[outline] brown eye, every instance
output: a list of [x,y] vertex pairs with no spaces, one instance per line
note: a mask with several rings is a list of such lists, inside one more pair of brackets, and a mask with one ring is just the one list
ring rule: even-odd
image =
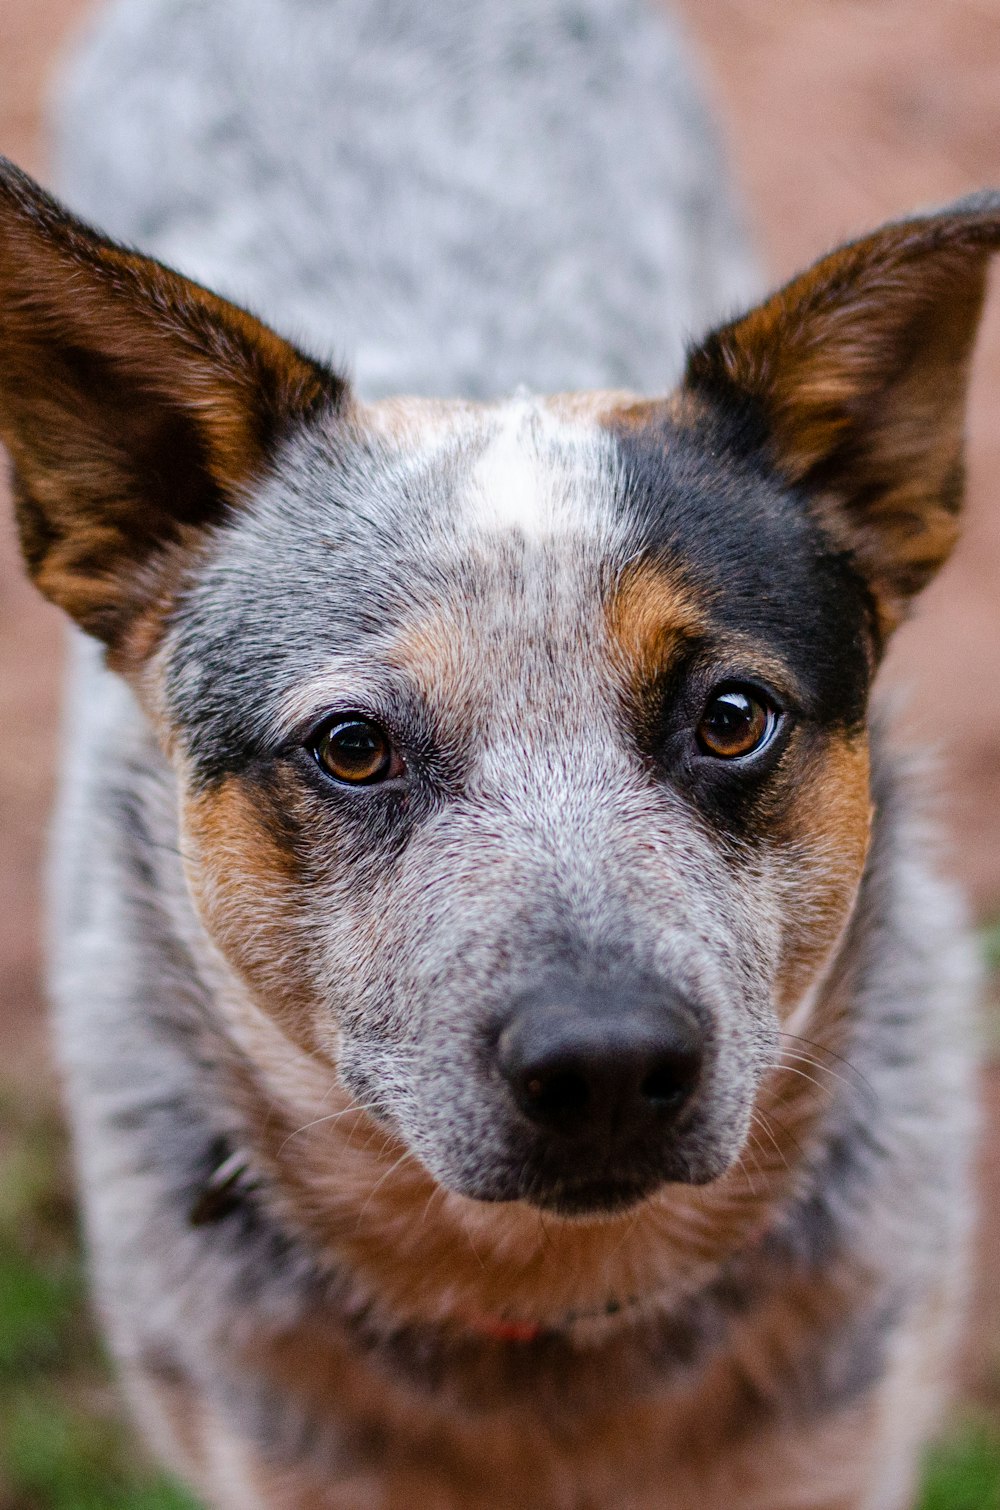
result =
[[394,751],[388,736],[376,725],[366,720],[353,718],[334,723],[323,733],[314,746],[314,752],[317,760],[327,773],[339,781],[353,785],[373,784],[394,773]]
[[734,759],[751,753],[767,743],[776,725],[777,715],[752,689],[740,687],[731,687],[716,691],[709,699],[697,729],[697,736],[703,752],[721,759]]

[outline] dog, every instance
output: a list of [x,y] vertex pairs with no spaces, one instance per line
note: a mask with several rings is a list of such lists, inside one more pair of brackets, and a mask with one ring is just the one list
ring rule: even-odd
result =
[[[963,401],[988,260],[1000,244],[1000,195],[985,193],[864,235],[694,342],[667,397],[683,328],[751,277],[673,34],[629,3],[363,4],[244,7],[160,3],[113,10],[76,72],[60,170],[81,203],[105,196],[116,231],[187,264],[184,274],[90,226],[7,163],[0,174],[0,416],[27,570],[78,627],[55,850],[53,989],[97,1300],[134,1409],[156,1450],[220,1510],[502,1510],[903,1510],[942,1399],[962,1300],[969,1202],[971,954],[956,899],[932,874],[918,786],[872,683],[890,635],[953,546],[961,497]],[[296,186],[267,160],[268,123],[339,159],[314,178],[313,241],[278,214],[270,241],[254,217]],[[280,325],[350,319],[367,392],[232,301],[239,286]]]

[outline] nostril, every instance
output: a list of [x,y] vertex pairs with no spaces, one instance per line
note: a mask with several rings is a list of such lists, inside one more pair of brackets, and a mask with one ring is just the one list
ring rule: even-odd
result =
[[586,1078],[577,1071],[564,1069],[545,1073],[528,1073],[523,1080],[523,1105],[529,1115],[550,1122],[569,1121],[579,1116],[586,1110],[591,1095]]
[[676,1110],[681,1104],[689,1099],[697,1083],[700,1072],[700,1057],[694,1054],[674,1054],[660,1059],[646,1074],[639,1086],[640,1096],[653,1109]]

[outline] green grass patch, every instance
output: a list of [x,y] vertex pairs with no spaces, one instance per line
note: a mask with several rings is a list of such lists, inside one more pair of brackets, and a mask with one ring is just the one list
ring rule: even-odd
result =
[[146,1464],[121,1416],[107,1366],[90,1317],[68,1179],[65,1140],[55,1117],[29,1110],[10,1094],[0,1094],[0,1411],[0,1508],[9,1510],[197,1510],[190,1498]]
[[993,972],[1000,973],[1000,920],[999,920],[985,926],[981,931],[983,950],[987,966]]
[[982,1004],[981,1027],[983,1035],[983,1048],[988,1058],[994,1062],[1000,1058],[1000,920],[984,925],[978,932],[981,954],[987,973]]
[[24,1390],[7,1402],[10,1412],[6,1428],[6,1475],[15,1503],[47,1510],[146,1510],[193,1510],[192,1502],[172,1485],[140,1468],[127,1453],[121,1426],[116,1420],[85,1412],[50,1393]]
[[923,1491],[918,1503],[918,1510],[1000,1510],[1000,1426],[994,1422],[976,1420],[959,1424],[928,1453]]
[[0,1381],[22,1378],[25,1372],[58,1363],[63,1345],[80,1299],[78,1272],[62,1264],[41,1265],[11,1245],[0,1242]]

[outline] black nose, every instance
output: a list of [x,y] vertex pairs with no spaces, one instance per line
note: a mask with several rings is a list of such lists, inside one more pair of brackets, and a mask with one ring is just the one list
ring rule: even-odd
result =
[[671,1125],[691,1099],[701,1076],[704,1055],[703,1037],[691,1009],[669,989],[625,983],[600,987],[565,982],[524,997],[498,1037],[498,1063],[519,1108],[535,1125],[566,1138],[619,1142]]

